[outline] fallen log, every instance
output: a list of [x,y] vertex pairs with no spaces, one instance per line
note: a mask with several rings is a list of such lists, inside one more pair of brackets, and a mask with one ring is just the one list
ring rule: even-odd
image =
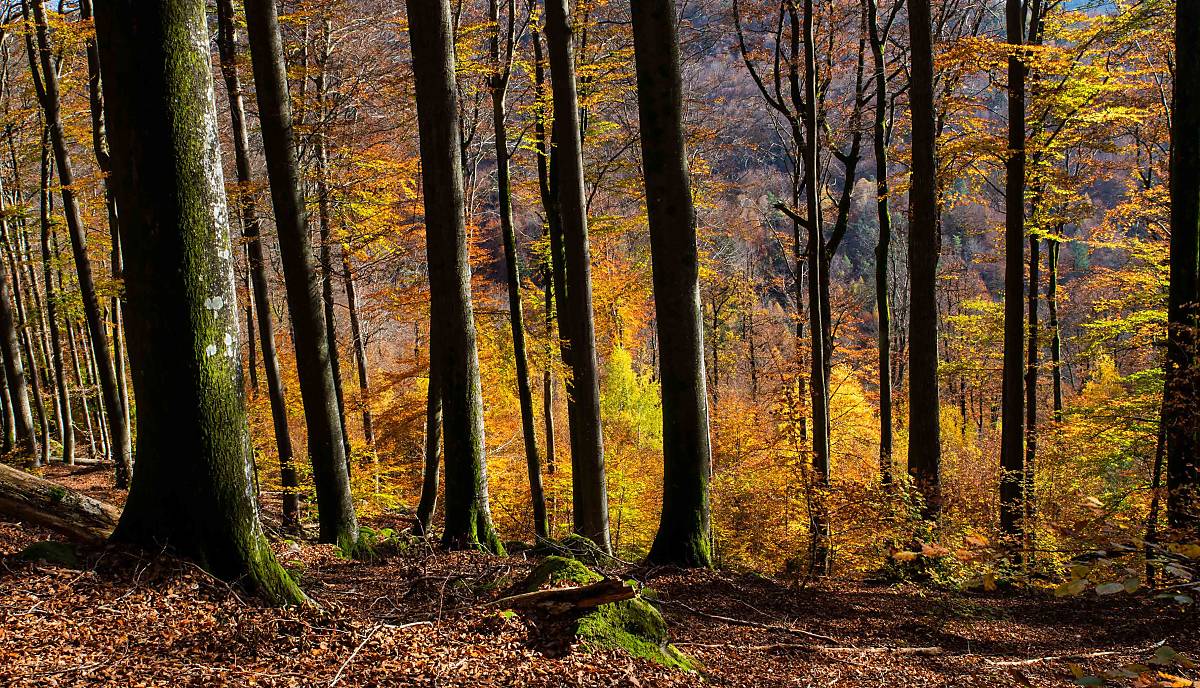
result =
[[115,507],[53,482],[7,466],[0,463],[0,513],[37,525],[43,526],[84,543],[102,542],[113,532],[121,512]]
[[518,594],[498,599],[484,606],[501,606],[507,609],[542,607],[556,610],[577,609],[590,609],[605,604],[631,599],[637,595],[636,590],[619,579],[606,579],[595,583],[576,587],[563,587]]

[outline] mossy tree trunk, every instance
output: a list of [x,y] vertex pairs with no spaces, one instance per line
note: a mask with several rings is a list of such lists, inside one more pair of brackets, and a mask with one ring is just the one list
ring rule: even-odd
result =
[[234,22],[233,0],[217,0],[218,44],[221,68],[229,101],[239,194],[234,205],[240,211],[247,255],[247,265],[251,286],[251,301],[255,302],[264,371],[267,383],[283,491],[283,515],[285,530],[294,531],[299,528],[298,486],[284,390],[275,341],[275,325],[270,302],[260,221],[255,200],[249,190],[252,181],[246,120],[237,65],[237,45]]
[[138,468],[114,539],[155,548],[165,543],[225,580],[239,580],[275,603],[303,602],[303,594],[277,562],[258,522],[251,473],[251,451],[242,387],[232,248],[229,238],[204,3],[200,0],[166,0],[148,5],[132,0],[108,0],[97,5],[96,20],[113,151],[114,175],[127,261],[128,331],[138,415]]
[[565,258],[565,298],[559,300],[559,313],[570,312],[569,322],[560,321],[560,332],[565,329],[570,354],[564,358],[571,371],[567,394],[574,400],[574,413],[568,419],[572,426],[572,485],[574,530],[579,534],[588,537],[606,552],[610,550],[608,502],[599,397],[599,383],[593,309],[579,105],[573,44],[574,30],[568,0],[546,0],[546,34],[554,104],[553,139],[555,145],[552,177],[556,187],[556,205],[561,225],[563,254]]
[[703,316],[700,301],[696,225],[682,116],[683,97],[674,0],[643,0],[632,5],[641,141],[651,247],[657,334],[660,348],[659,365],[662,394],[664,468],[663,504],[659,528],[647,559],[652,563],[699,567],[711,567],[709,484],[711,454],[704,358]]
[[451,548],[482,547],[499,553],[504,550],[492,525],[488,501],[481,386],[470,285],[470,270],[464,212],[453,38],[449,0],[407,0],[418,116],[431,299],[431,347],[436,347],[439,358],[436,379],[441,398],[445,471],[445,523],[442,543]]
[[6,261],[0,260],[0,353],[3,357],[4,373],[14,420],[14,438],[17,449],[35,463],[39,463],[37,438],[28,388],[28,382],[17,329],[17,322],[10,283],[10,273]]
[[257,99],[288,301],[292,321],[299,382],[305,413],[308,446],[317,494],[321,541],[351,549],[357,544],[358,530],[351,492],[339,410],[326,331],[326,322],[317,270],[310,241],[295,150],[286,68],[275,0],[248,0],[245,4]]

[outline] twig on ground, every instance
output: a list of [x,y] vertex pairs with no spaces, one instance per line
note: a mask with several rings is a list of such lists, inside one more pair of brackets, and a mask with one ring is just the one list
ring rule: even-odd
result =
[[846,654],[863,653],[898,654],[929,656],[944,654],[945,650],[939,646],[912,647],[902,646],[868,646],[864,647],[844,646],[823,646],[799,643],[777,643],[747,646],[728,644],[711,644],[684,642],[678,642],[674,645],[685,647],[696,647],[716,649],[735,649],[741,651],[769,651],[785,649],[792,649],[807,652],[848,653]]
[[344,671],[347,667],[354,659],[362,648],[367,644],[384,625],[381,623],[376,623],[369,631],[358,645],[354,649],[344,662],[340,665],[338,670],[329,684],[330,687],[335,686],[340,680]]
[[838,639],[789,626],[763,623],[712,614],[698,610],[681,602],[673,600],[662,600],[663,603],[678,606],[698,616],[731,624],[796,634],[801,636],[833,643],[842,644]]
[[1136,654],[1156,649],[1165,644],[1166,640],[1164,639],[1146,647],[1137,649],[1101,651],[1086,653],[1078,653],[1039,657],[1030,659],[997,661],[988,659],[987,663],[994,666],[1025,666],[1043,662],[1070,659],[1086,659],[1119,654],[1132,653]]

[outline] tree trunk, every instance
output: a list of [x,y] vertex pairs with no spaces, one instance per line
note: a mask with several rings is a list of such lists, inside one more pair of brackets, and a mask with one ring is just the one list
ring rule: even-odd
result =
[[941,463],[938,349],[937,269],[940,250],[937,203],[936,127],[934,107],[934,60],[932,40],[932,21],[929,0],[910,0],[908,5],[912,68],[909,97],[912,121],[912,141],[913,159],[910,198],[911,219],[908,246],[910,282],[910,354],[909,377],[910,421],[908,453],[909,472],[923,499],[924,516],[937,520],[940,506],[940,473]]
[[446,473],[444,545],[453,548],[484,548],[501,554],[504,550],[493,528],[488,501],[482,402],[474,318],[470,290],[470,269],[464,213],[453,40],[449,1],[407,0],[419,129],[431,300],[431,346],[437,348],[439,359],[437,380],[441,398]]
[[[43,271],[43,281],[45,314],[50,341],[49,347],[52,358],[55,379],[59,392],[58,397],[61,410],[60,436],[62,441],[64,463],[73,464],[75,453],[75,441],[69,390],[62,353],[62,339],[59,326],[58,305],[58,296],[55,292],[53,275],[52,262],[56,256],[52,256],[50,237],[51,228],[48,203],[43,202],[41,211],[40,252]],[[43,177],[48,177],[47,159],[43,158]],[[42,199],[47,202],[48,190]]]
[[1200,3],[1184,1],[1176,5],[1176,66],[1172,112],[1172,152],[1170,165],[1171,223],[1168,360],[1163,423],[1167,428],[1167,456],[1168,520],[1173,527],[1195,530],[1200,522],[1200,409],[1200,372],[1197,368],[1197,348],[1200,344],[1200,210]]
[[[1004,342],[1002,380],[1000,515],[1001,530],[1011,536],[1020,536],[1023,531],[1024,495],[1024,412],[1023,403],[1024,315],[1023,311],[1025,227],[1024,223],[1025,161],[1025,68],[1020,55],[1014,53],[1008,59],[1008,157],[1006,161],[1005,201],[1006,215],[1004,245],[1005,251]],[[1024,41],[1024,3],[1020,0],[1006,0],[1006,29],[1009,46],[1020,46]]]
[[414,525],[414,530],[417,535],[426,535],[430,533],[437,502],[440,478],[441,440],[442,417],[441,386],[438,372],[439,368],[438,360],[440,356],[431,337],[430,345],[425,434],[423,474],[422,487]]
[[[89,105],[92,124],[92,142],[97,164],[104,176],[104,188],[111,242],[110,260],[112,280],[119,283],[122,278],[123,261],[115,196],[109,181],[112,169],[111,156],[109,152],[105,126],[99,56],[95,38],[90,36],[87,41]],[[124,421],[128,426],[130,415],[123,328],[123,307],[122,294],[117,292],[111,297],[112,318],[111,329],[118,390],[124,411]],[[92,0],[80,0],[81,20],[92,19]]]
[[[815,48],[815,17],[813,0],[804,0],[803,22],[804,77],[803,116],[806,133],[803,150],[808,239],[808,286],[811,352],[809,387],[812,410],[812,436],[814,480],[818,491],[812,511],[813,565],[820,576],[831,572],[830,530],[824,492],[830,485],[830,444],[829,397],[827,385],[823,294],[822,287],[825,266],[821,207],[819,192],[821,174],[817,98],[817,68]],[[793,36],[798,32],[794,9],[791,13]]]
[[291,107],[275,0],[247,0],[246,5],[247,24],[262,131],[284,273],[289,311],[292,319],[298,374],[305,413],[309,451],[317,494],[321,542],[337,544],[348,551],[357,546],[358,530],[349,478],[326,330],[327,326],[310,242],[293,137]]
[[156,548],[166,544],[225,580],[240,581],[274,603],[300,603],[306,598],[277,562],[259,523],[251,485],[251,448],[244,404],[233,265],[219,149],[204,3],[199,0],[168,0],[150,7],[133,0],[108,0],[98,6],[97,21],[113,150],[115,186],[122,219],[121,229],[127,253],[128,332],[138,410],[138,469],[113,539]]
[[1024,518],[1026,523],[1025,534],[1028,539],[1035,509],[1034,501],[1035,497],[1034,486],[1036,458],[1038,416],[1037,411],[1037,394],[1039,355],[1039,294],[1040,240],[1033,234],[1029,238],[1029,282],[1027,294],[1028,302],[1028,343],[1025,385],[1026,401],[1026,440],[1023,473],[1025,503]]
[[599,390],[592,296],[579,108],[572,42],[573,30],[567,0],[547,0],[546,5],[546,32],[553,90],[555,142],[558,146],[554,153],[555,177],[557,181],[557,207],[561,222],[565,263],[566,298],[560,301],[559,313],[568,309],[571,314],[568,333],[569,357],[564,357],[571,370],[568,393],[575,400],[576,412],[573,417],[576,427],[572,434],[572,479],[574,528],[577,533],[591,539],[605,552],[610,552],[608,507],[602,434],[600,418]]
[[66,325],[66,340],[73,367],[76,383],[79,391],[82,413],[85,423],[88,442],[88,456],[91,460],[96,458],[96,433],[92,418],[87,389],[84,379],[75,341],[75,331],[69,320]]
[[221,68],[230,105],[237,180],[240,188],[235,205],[241,217],[247,255],[247,268],[252,288],[252,300],[256,308],[264,372],[267,383],[283,491],[283,528],[289,532],[299,532],[298,482],[294,466],[294,455],[289,425],[285,395],[275,341],[275,325],[270,303],[260,221],[255,200],[248,190],[252,182],[250,167],[247,126],[237,65],[237,45],[234,22],[233,0],[217,0],[218,40]]
[[683,98],[676,16],[673,0],[643,0],[633,4],[632,10],[642,155],[651,246],[657,335],[661,350],[659,362],[662,397],[664,467],[663,502],[659,528],[646,561],[690,567],[712,567],[709,491],[711,460],[708,407],[704,373],[704,331],[700,299],[696,226],[683,124]]
[[111,451],[116,470],[116,483],[119,488],[127,488],[132,467],[131,439],[107,337],[93,279],[90,259],[87,252],[86,233],[74,187],[73,168],[60,111],[59,87],[49,40],[43,0],[33,0],[32,4],[41,68],[41,104],[50,133],[61,187],[61,193],[72,249],[84,314],[95,355],[107,425],[111,433]]
[[319,253],[321,276],[322,300],[326,325],[325,332],[343,447],[348,463],[352,452],[348,431],[345,421],[345,405],[341,372],[340,351],[337,340],[337,328],[333,287],[332,241],[330,221],[330,193],[328,181],[328,150],[324,125],[326,121],[325,103],[327,84],[326,68],[331,47],[330,38],[330,23],[327,18],[324,23],[322,50],[319,60],[315,87],[316,91],[318,129],[315,133],[315,154],[317,166],[317,193],[320,246]]
[[491,40],[491,57],[495,73],[489,77],[497,170],[497,191],[502,239],[505,256],[510,325],[512,333],[518,392],[535,533],[538,539],[547,539],[549,535],[546,507],[536,435],[531,385],[530,381],[521,295],[521,280],[512,208],[509,167],[510,157],[507,130],[507,117],[506,98],[511,71],[515,34],[514,2],[509,4],[507,53],[502,60],[500,35],[499,0],[489,0],[489,20],[495,24]]
[[[1049,323],[1051,342],[1050,341],[1053,393],[1054,422],[1061,423],[1063,419],[1063,410],[1061,344],[1061,336],[1058,315],[1058,268],[1061,242],[1056,238],[1049,238],[1047,242],[1048,246],[1048,284],[1047,299]],[[1063,227],[1060,224],[1057,235],[1061,236]]]
[[875,252],[875,289],[878,324],[878,377],[880,408],[880,461],[881,483],[886,486],[893,482],[893,437],[891,371],[891,312],[888,292],[889,278],[888,274],[891,237],[891,220],[889,202],[888,159],[888,129],[886,124],[887,78],[884,51],[886,32],[880,30],[877,14],[878,0],[866,0],[868,12],[868,26],[873,62],[874,103],[873,138],[875,165],[878,224],[878,240]]
[[374,447],[375,441],[371,408],[370,404],[371,396],[365,341],[360,320],[355,283],[348,249],[343,246],[341,254],[342,273],[347,302],[357,369],[364,440],[368,447]]
[[85,543],[100,543],[110,535],[118,522],[120,511],[115,507],[49,481],[0,463],[0,513],[51,529]]
[[[42,462],[38,454],[38,446],[25,369],[23,362],[15,312],[12,300],[9,269],[6,261],[0,260],[0,353],[2,353],[5,376],[14,416],[15,445],[19,451],[33,462],[35,466]],[[6,225],[7,220],[0,220]]]

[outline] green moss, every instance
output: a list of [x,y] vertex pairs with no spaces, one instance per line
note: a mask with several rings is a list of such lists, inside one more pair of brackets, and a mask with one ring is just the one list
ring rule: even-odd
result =
[[576,634],[586,645],[608,649],[621,649],[634,656],[656,662],[664,666],[686,670],[698,670],[698,664],[669,643],[666,623],[658,610],[645,600],[638,597],[629,600],[603,605],[580,618],[577,623]]
[[614,562],[613,558],[606,553],[595,543],[587,537],[573,533],[559,541],[556,546],[552,542],[549,547],[560,554],[574,558],[591,566],[605,566],[610,565]]
[[577,585],[584,585],[602,580],[601,576],[588,568],[577,560],[559,556],[550,556],[541,562],[522,582],[519,587],[524,592],[533,592],[547,585],[556,585],[562,583],[571,583]]
[[81,567],[81,559],[74,545],[70,544],[51,541],[45,541],[32,544],[20,553],[20,557],[28,561],[41,561],[64,568],[77,569]]

